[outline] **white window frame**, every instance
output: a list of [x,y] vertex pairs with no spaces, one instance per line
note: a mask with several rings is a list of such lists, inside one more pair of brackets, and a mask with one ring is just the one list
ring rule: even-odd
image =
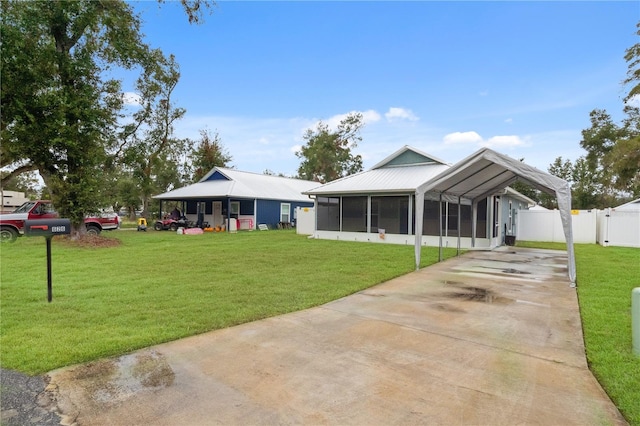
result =
[[231,201],[230,204],[230,210],[231,208],[230,214],[233,215],[238,215],[239,217],[240,207],[240,202],[236,201]]
[[[291,204],[289,203],[281,203],[280,206],[280,222],[285,223],[290,223],[291,221]],[[285,215],[285,213],[288,219],[289,220],[283,220],[283,215]],[[286,205],[286,213],[284,212],[284,208]]]

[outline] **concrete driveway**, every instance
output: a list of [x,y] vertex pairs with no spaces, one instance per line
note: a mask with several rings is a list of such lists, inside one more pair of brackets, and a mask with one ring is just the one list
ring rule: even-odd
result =
[[566,277],[566,252],[512,248],[489,252],[473,252],[409,274],[323,306],[159,345],[124,356],[52,371],[49,389],[66,424],[93,425],[189,425],[330,424],[336,425],[445,424],[503,424],[588,425],[627,424],[587,368],[576,293]]

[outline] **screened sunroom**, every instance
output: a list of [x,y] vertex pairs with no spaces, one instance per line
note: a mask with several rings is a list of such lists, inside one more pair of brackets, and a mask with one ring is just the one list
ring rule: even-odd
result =
[[502,244],[506,234],[515,234],[517,209],[527,208],[533,201],[510,189],[492,194],[474,203],[465,199],[454,197],[445,197],[441,199],[439,194],[425,194],[421,227],[416,226],[416,188],[450,168],[448,164],[430,155],[411,147],[405,146],[369,170],[328,183],[305,193],[315,200],[316,224],[314,238],[410,244],[414,244],[415,229],[421,228],[424,245],[438,245],[442,236],[444,245],[457,246],[459,237],[463,247],[488,247]]

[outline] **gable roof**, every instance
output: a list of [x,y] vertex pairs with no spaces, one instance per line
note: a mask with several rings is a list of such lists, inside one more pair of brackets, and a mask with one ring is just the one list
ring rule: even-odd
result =
[[378,163],[369,170],[344,177],[315,188],[304,193],[311,195],[327,195],[377,193],[413,193],[419,185],[451,167],[443,161],[409,146],[405,146]]
[[227,197],[253,199],[264,199],[306,202],[310,202],[309,197],[301,193],[319,185],[317,182],[241,171],[216,166],[197,183],[176,189],[153,197],[162,200],[181,200],[206,199]]
[[432,164],[440,164],[447,165],[449,164],[431,155],[412,147],[406,145],[387,157],[372,167],[371,170],[387,167],[410,166]]

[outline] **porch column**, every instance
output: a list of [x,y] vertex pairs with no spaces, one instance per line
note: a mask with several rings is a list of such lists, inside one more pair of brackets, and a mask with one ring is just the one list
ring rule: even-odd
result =
[[226,198],[227,204],[226,202],[227,206],[226,225],[225,224],[227,233],[230,233],[230,218],[231,220],[230,213],[230,209],[231,211],[230,204],[230,198],[228,197]]
[[371,199],[371,195],[367,195],[367,204],[366,223],[366,231],[367,233],[371,233],[371,204],[372,206]]
[[250,229],[252,230],[257,229],[257,199],[254,199],[254,208],[253,223],[253,227]]

